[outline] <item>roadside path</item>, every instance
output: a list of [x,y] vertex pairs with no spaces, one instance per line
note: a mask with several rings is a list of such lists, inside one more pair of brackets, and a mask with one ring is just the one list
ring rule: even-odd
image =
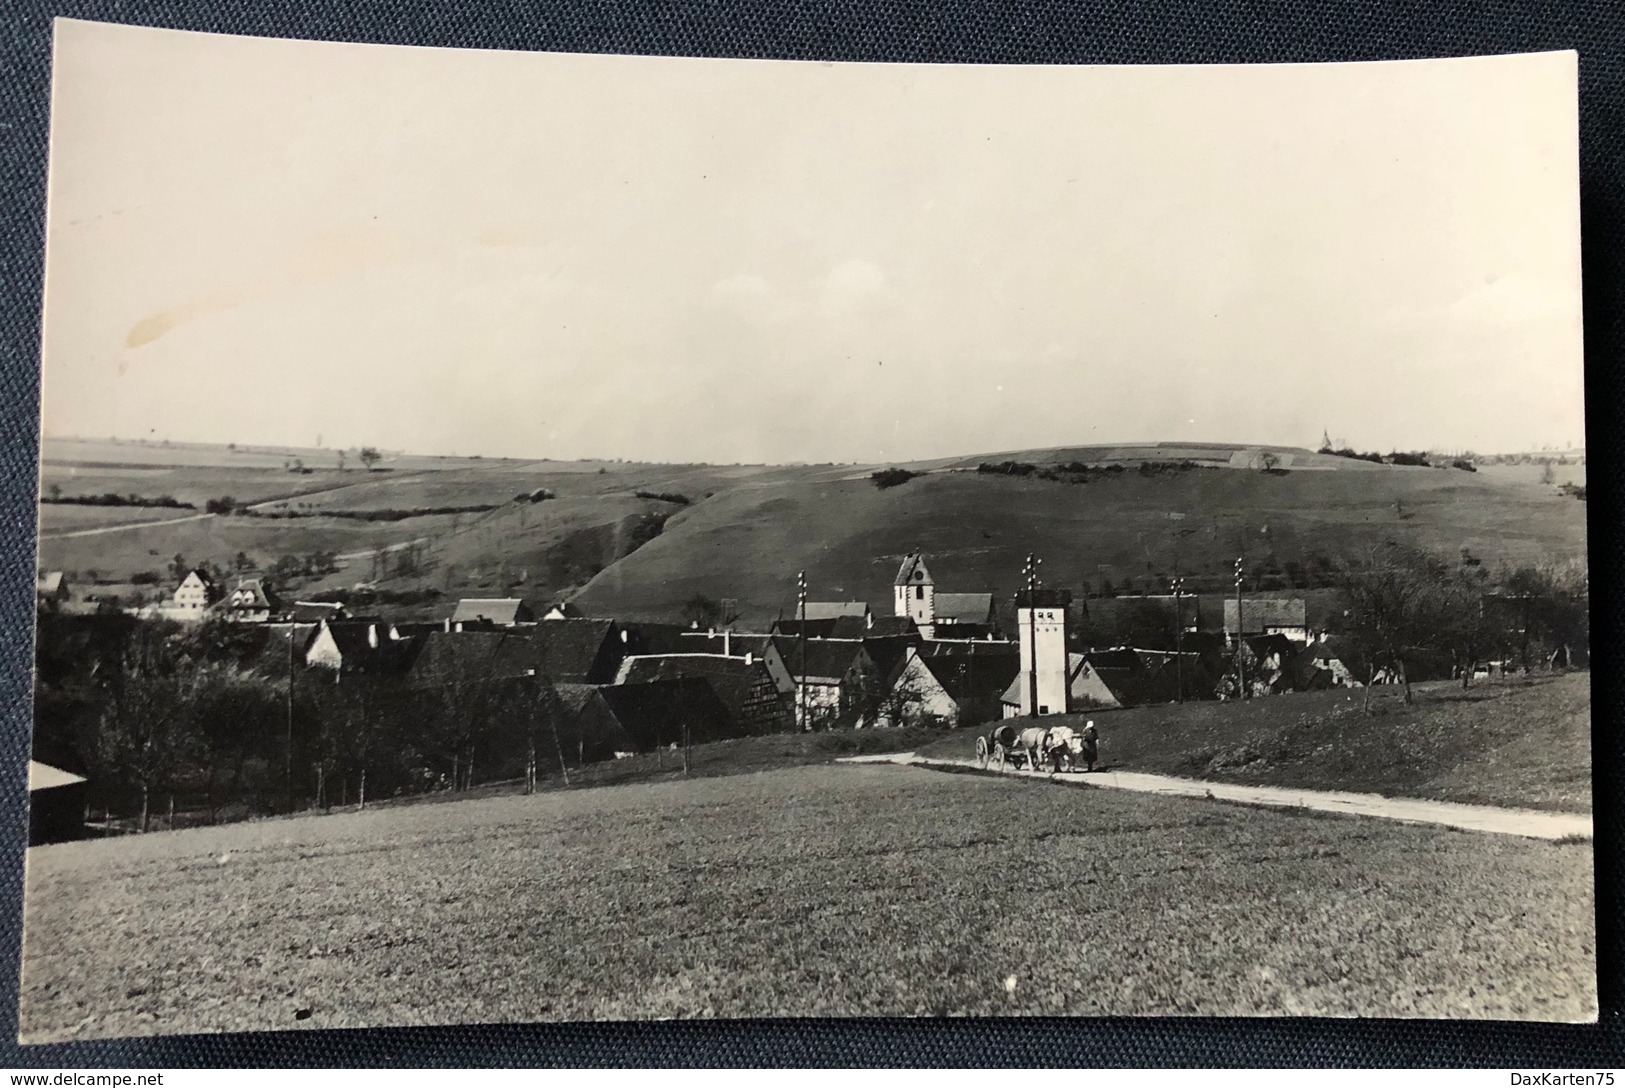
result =
[[[1593,824],[1591,815],[1485,806],[1357,793],[1312,790],[1278,786],[1254,786],[1177,778],[1153,774],[1111,770],[1072,774],[1006,769],[1004,774],[1041,779],[1051,779],[1069,785],[1090,786],[1176,796],[1199,797],[1273,807],[1296,808],[1430,824],[1466,830],[1552,840],[1573,837],[1592,838]],[[911,753],[849,757],[838,762],[885,763],[931,767],[980,768],[976,759],[926,759]]]

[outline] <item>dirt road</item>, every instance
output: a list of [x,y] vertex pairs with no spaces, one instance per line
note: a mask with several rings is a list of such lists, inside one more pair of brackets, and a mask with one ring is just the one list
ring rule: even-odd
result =
[[128,523],[102,527],[65,531],[42,532],[39,537],[43,540],[52,540],[95,536],[204,520],[216,517],[214,513],[202,513],[167,519]]
[[[1590,838],[1594,830],[1591,815],[1494,807],[1356,793],[1312,790],[1274,786],[1252,786],[1184,779],[1161,775],[1112,770],[1083,774],[1064,774],[1008,769],[1001,773],[1052,780],[1070,785],[1089,786],[1177,796],[1189,796],[1274,807],[1297,808],[1451,827],[1458,829],[1542,839]],[[980,768],[975,759],[925,759],[909,753],[853,757],[840,762],[888,763],[955,768]]]

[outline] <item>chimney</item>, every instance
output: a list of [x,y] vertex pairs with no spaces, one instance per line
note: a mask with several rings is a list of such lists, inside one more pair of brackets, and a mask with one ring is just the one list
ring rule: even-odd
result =
[[866,625],[866,629],[872,629],[873,625],[873,614],[866,611],[865,615]]
[[748,650],[744,656],[744,661],[747,666],[752,666],[754,663],[754,654]]
[[451,621],[449,618],[444,622],[444,633],[450,633],[452,628]]
[[724,656],[731,656],[731,629],[725,629],[723,633],[723,642]]
[[629,643],[629,631],[623,627],[620,632],[620,639],[623,644]]
[[371,624],[368,629],[368,639],[369,647],[373,649],[377,649],[379,645],[378,632],[377,624]]

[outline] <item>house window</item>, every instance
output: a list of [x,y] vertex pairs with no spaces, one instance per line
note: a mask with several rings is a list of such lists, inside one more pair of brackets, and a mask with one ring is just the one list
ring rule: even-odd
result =
[[915,595],[916,599],[923,599],[923,586],[917,586],[915,588]]
[[1039,708],[1039,713],[1042,715],[1046,715],[1050,713],[1049,706],[1041,704]]
[[914,577],[918,581],[923,581],[923,572],[918,570],[917,570]]

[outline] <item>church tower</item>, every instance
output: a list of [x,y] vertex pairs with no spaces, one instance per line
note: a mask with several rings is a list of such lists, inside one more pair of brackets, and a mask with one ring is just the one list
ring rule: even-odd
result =
[[934,627],[935,610],[934,591],[934,581],[920,554],[911,552],[904,560],[894,581],[894,612],[896,616],[909,618],[919,627],[926,638],[930,638]]

